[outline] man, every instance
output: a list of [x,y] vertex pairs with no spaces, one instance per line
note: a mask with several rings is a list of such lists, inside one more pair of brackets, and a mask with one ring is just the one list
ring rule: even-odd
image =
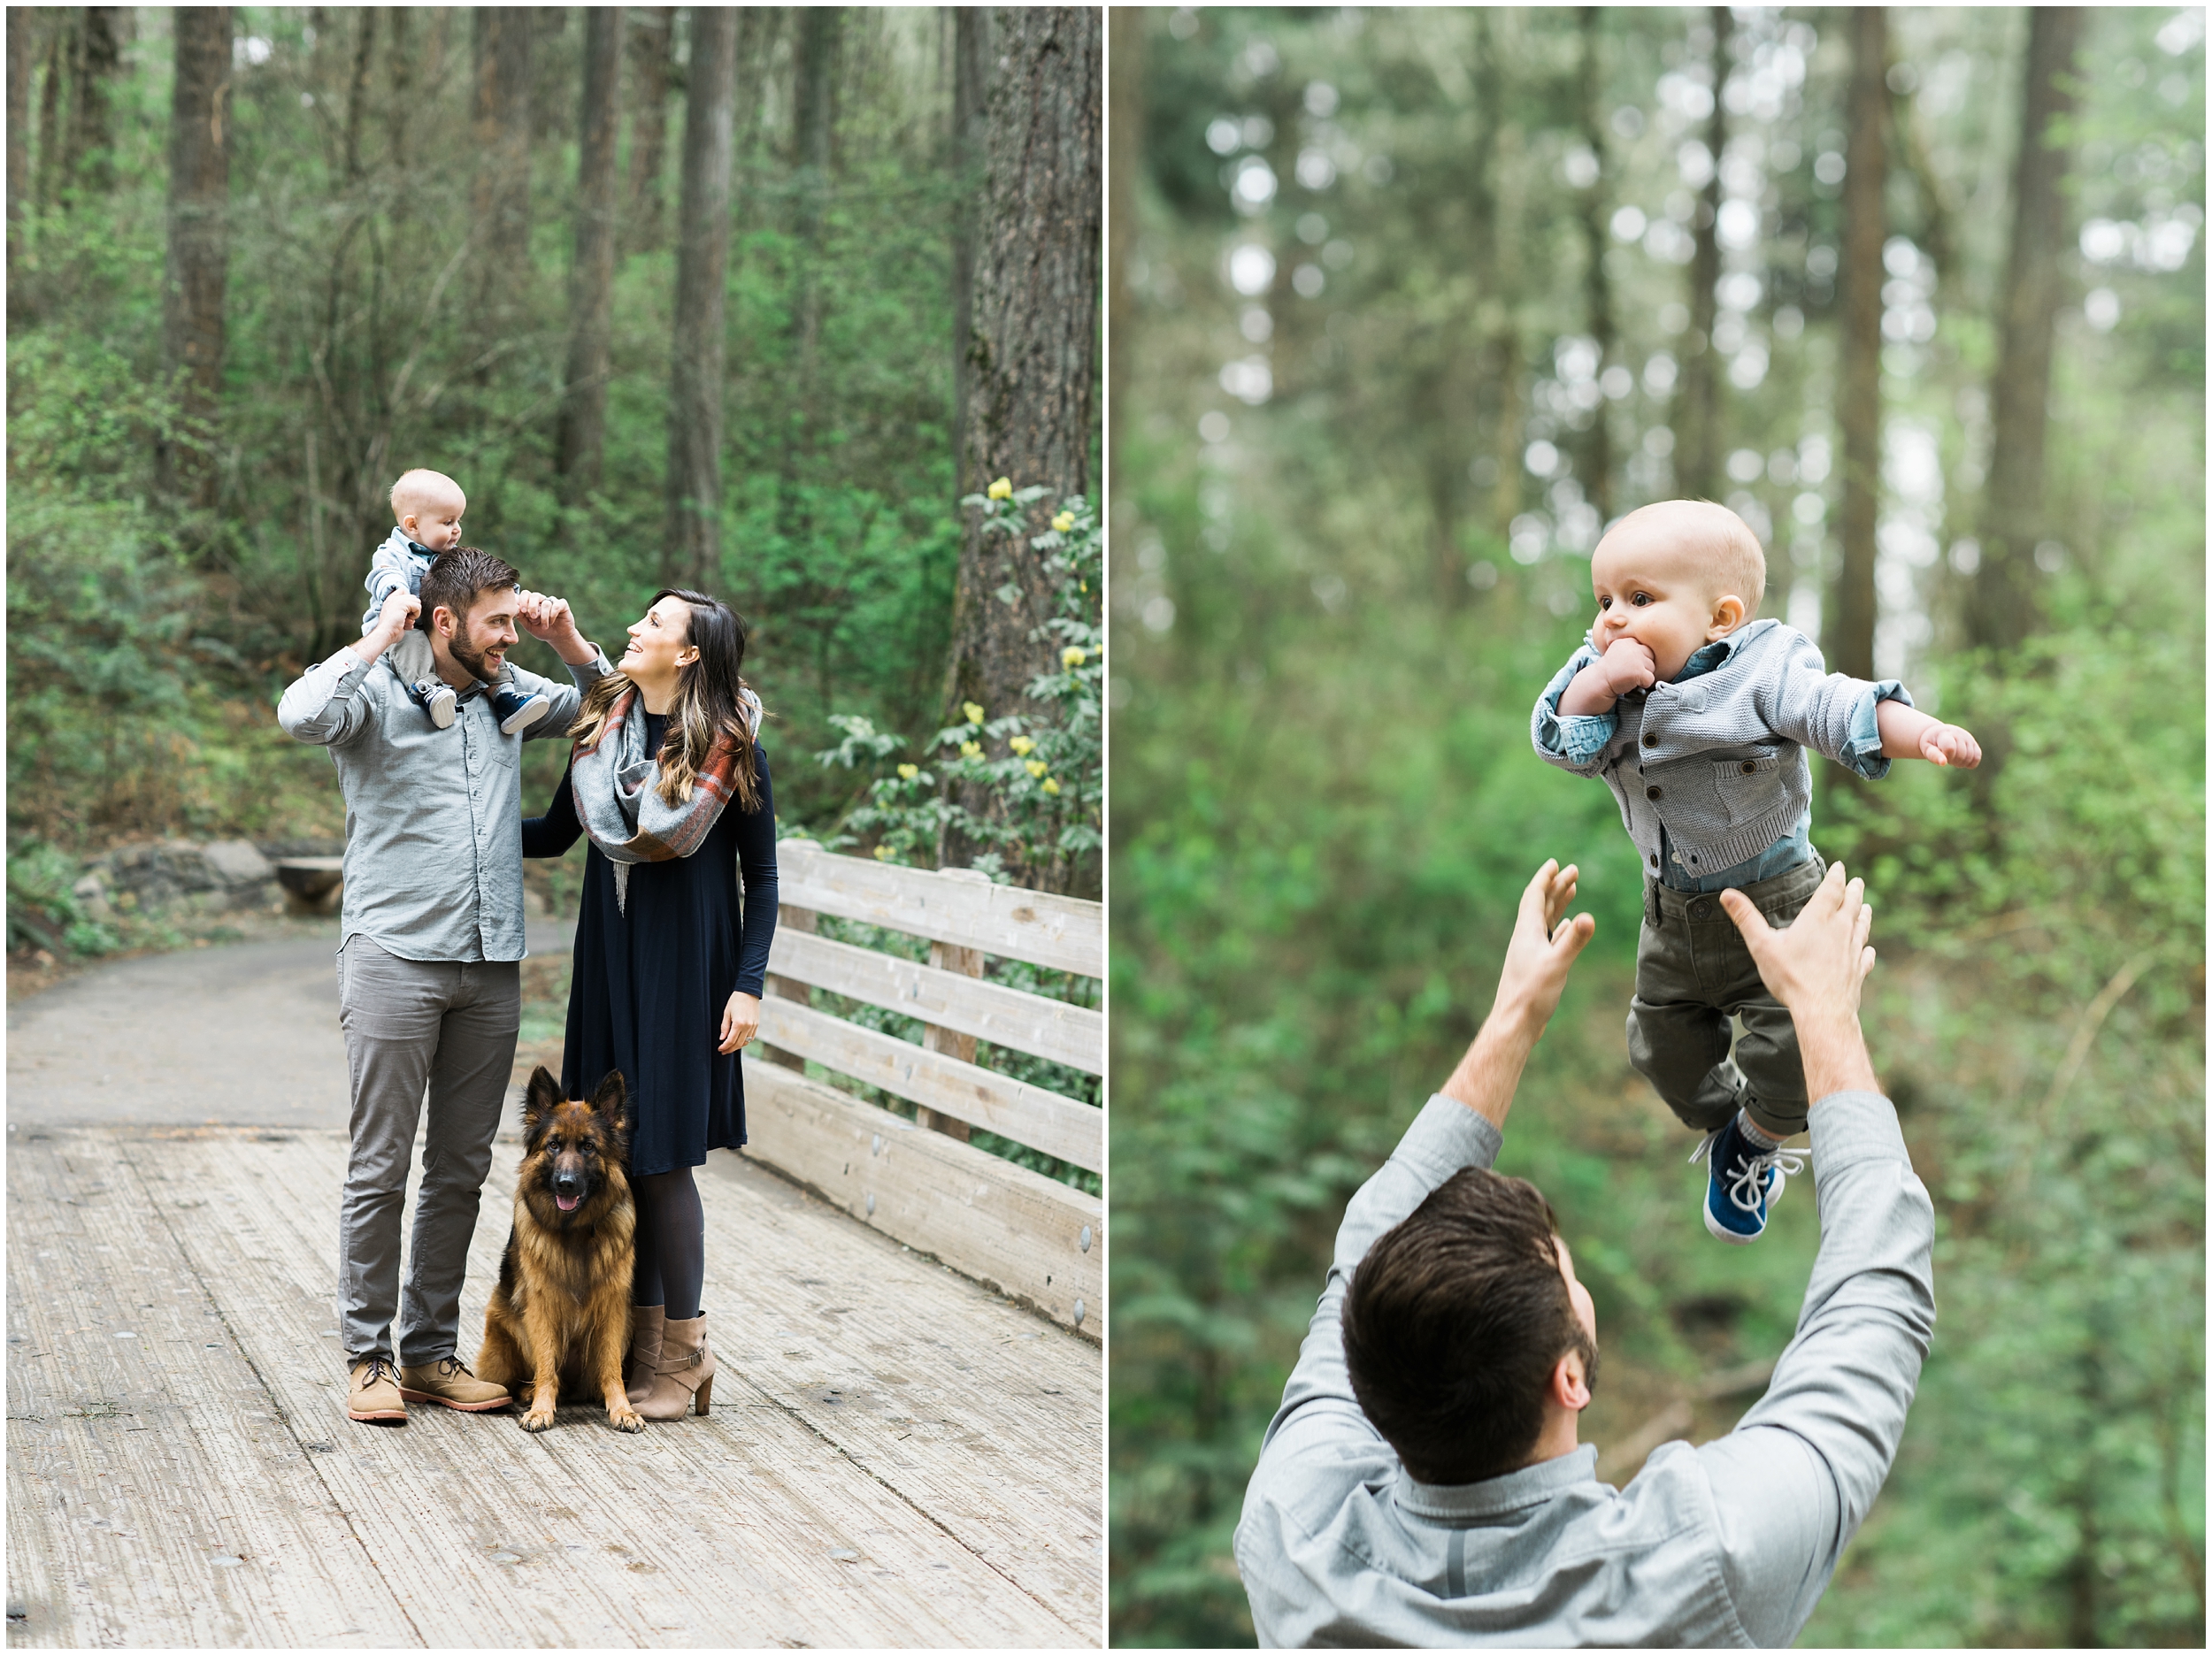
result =
[[[564,601],[520,594],[516,570],[491,554],[464,546],[442,553],[424,576],[419,594],[392,593],[375,629],[288,686],[277,709],[280,725],[296,739],[330,747],[349,808],[339,981],[350,1078],[350,1156],[340,1219],[339,1321],[351,1375],[346,1413],[355,1421],[402,1421],[409,1400],[477,1412],[509,1406],[506,1391],[475,1379],[457,1355],[460,1289],[519,1032],[519,962],[524,954],[518,762],[523,739],[566,732],[588,684],[611,670],[603,655],[580,637]],[[518,669],[518,689],[550,697],[549,712],[523,733],[504,734],[487,693],[517,638],[517,617],[569,664],[574,686],[557,686]],[[458,696],[453,725],[442,729],[424,719],[395,675],[370,668],[425,611],[435,671]],[[426,1087],[428,1115],[423,1174],[403,1296],[398,1282],[404,1190]],[[400,1322],[396,1352],[391,1335],[396,1303]]]
[[1872,1071],[1857,1022],[1859,985],[1874,962],[1862,886],[1836,864],[1787,930],[1772,931],[1740,892],[1721,895],[1767,987],[1793,1016],[1809,1090],[1812,1160],[1824,1237],[1797,1329],[1764,1397],[1725,1438],[1660,1448],[1624,1490],[1600,1483],[1576,1431],[1597,1367],[1595,1311],[1534,1187],[1490,1173],[1522,1069],[1594,923],[1586,914],[1563,924],[1578,870],[1548,862],[1525,893],[1492,1014],[1449,1080],[1347,1210],[1325,1289],[1249,1486],[1234,1550],[1263,1644],[1783,1644],[1804,1625],[1892,1464],[1933,1326],[1932,1206]]

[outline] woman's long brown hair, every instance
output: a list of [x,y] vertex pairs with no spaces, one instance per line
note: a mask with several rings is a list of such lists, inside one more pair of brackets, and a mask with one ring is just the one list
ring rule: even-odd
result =
[[[657,791],[672,808],[687,802],[718,739],[727,738],[735,746],[734,785],[739,805],[748,813],[759,809],[761,801],[756,776],[757,733],[746,715],[743,693],[748,688],[741,672],[749,631],[743,618],[720,601],[692,589],[662,588],[650,602],[674,595],[688,609],[687,641],[699,651],[696,661],[679,670],[666,733],[657,758],[662,776]],[[587,693],[569,735],[588,750],[599,741],[613,703],[634,685],[629,677],[617,671],[599,678]]]

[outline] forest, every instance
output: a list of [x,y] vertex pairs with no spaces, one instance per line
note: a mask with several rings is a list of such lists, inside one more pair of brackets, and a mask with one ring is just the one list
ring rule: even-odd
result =
[[[444,470],[467,491],[466,536],[572,602],[589,636],[615,640],[663,583],[705,586],[748,616],[785,824],[828,836],[971,704],[987,709],[992,750],[941,769],[929,805],[966,835],[843,836],[905,862],[991,853],[1007,877],[1097,892],[1097,583],[1071,576],[1061,529],[1095,549],[1098,533],[1102,25],[1082,8],[11,8],[8,17],[9,836],[11,898],[65,924],[70,857],[120,839],[330,836],[342,817],[326,757],[282,738],[272,710],[286,681],[359,632],[368,555],[392,524],[385,493],[406,466]],[[1067,783],[1044,793],[1005,741],[1072,742]],[[555,741],[528,748],[527,795],[550,791],[563,757]],[[1069,666],[1064,626],[1089,630],[1089,661]],[[526,639],[517,661],[549,673],[552,654]],[[1011,508],[981,498],[1001,479],[1019,494]]]
[[1607,522],[1647,500],[1699,494],[1728,503],[1767,548],[1766,612],[1811,633],[1836,670],[1901,678],[1919,705],[1975,730],[1990,758],[1971,775],[1905,763],[1872,785],[1818,764],[1813,840],[1868,880],[1880,960],[1865,996],[1869,1044],[1936,1205],[1939,1326],[1898,1464],[1803,1637],[1809,1644],[2202,1644],[2204,1606],[2204,14],[2201,10],[1726,8],[1117,10],[1110,39],[1112,1160],[1110,1594],[1118,1644],[1239,1644],[1253,1636],[1229,1543],[1255,1456],[1319,1289],[1338,1216],[1473,1034],[1522,885],[1546,855],[1577,862],[1598,932],[1525,1078],[1501,1165],[1548,1193],[1597,1306],[1605,1371],[1582,1433],[1617,1485],[1662,1441],[1727,1431],[1789,1337],[1818,1233],[1810,1186],[1791,1190],[1758,1247],[1723,1249],[1701,1233],[1692,1139],[1628,1066],[1623,1031],[1641,898],[1640,870],[1607,789],[1549,770],[1530,750],[1531,705],[1591,623],[1588,555]]

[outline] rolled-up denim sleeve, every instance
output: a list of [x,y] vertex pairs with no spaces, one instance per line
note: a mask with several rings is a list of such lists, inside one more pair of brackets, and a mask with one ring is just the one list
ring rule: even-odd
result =
[[1617,730],[1617,716],[1612,711],[1596,715],[1563,715],[1558,707],[1566,688],[1581,669],[1599,657],[1586,643],[1573,655],[1548,685],[1532,710],[1532,739],[1537,754],[1549,762],[1578,774],[1593,774],[1595,762]]
[[1863,686],[1863,692],[1851,707],[1847,736],[1838,761],[1867,780],[1878,780],[1886,776],[1892,762],[1882,754],[1882,738],[1878,728],[1878,708],[1883,701],[1896,700],[1909,707],[1915,703],[1898,680],[1885,680]]

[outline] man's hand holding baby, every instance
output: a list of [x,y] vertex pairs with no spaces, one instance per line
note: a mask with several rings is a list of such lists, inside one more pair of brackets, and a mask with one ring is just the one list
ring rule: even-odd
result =
[[1657,680],[1655,655],[1646,645],[1630,637],[1617,639],[1599,659],[1589,663],[1572,678],[1559,702],[1559,711],[1565,716],[1591,716],[1609,712],[1619,697],[1632,691],[1651,689]]
[[373,663],[402,636],[412,627],[422,608],[419,597],[404,589],[392,591],[382,605],[376,627],[348,648],[365,663]]
[[590,663],[597,655],[596,647],[582,638],[566,600],[526,591],[518,594],[518,619],[533,636],[551,646],[567,665],[579,666]]

